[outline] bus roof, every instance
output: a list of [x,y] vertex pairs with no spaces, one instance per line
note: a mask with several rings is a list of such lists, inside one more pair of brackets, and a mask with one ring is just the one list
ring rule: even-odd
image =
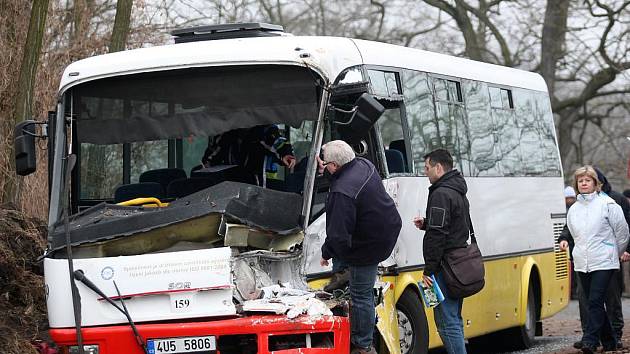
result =
[[239,38],[175,44],[130,50],[91,57],[72,63],[66,68],[60,83],[60,92],[82,82],[108,77],[138,73],[196,67],[226,65],[273,64],[298,65],[312,67],[329,80],[333,81],[341,71],[348,67],[362,64],[386,66],[411,69],[438,74],[542,91],[546,91],[546,86],[541,76],[534,73],[421,50],[377,42],[336,37],[279,36],[274,37]]
[[410,69],[442,75],[474,80],[540,91],[547,92],[547,87],[543,78],[539,74],[527,71],[472,60],[428,51],[378,42],[362,40],[354,40],[361,54],[365,64],[372,65],[390,66]]

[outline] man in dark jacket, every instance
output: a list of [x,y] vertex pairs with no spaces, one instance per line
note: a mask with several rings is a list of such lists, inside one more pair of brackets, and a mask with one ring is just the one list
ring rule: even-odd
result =
[[434,276],[445,297],[444,301],[434,308],[434,318],[437,329],[446,349],[449,354],[457,354],[466,353],[461,313],[463,299],[449,297],[441,272],[441,263],[447,250],[455,248],[466,247],[470,233],[468,224],[469,204],[466,197],[467,189],[466,183],[460,172],[453,168],[453,160],[451,155],[446,149],[437,149],[424,156],[425,164],[425,174],[429,177],[430,184],[426,212],[426,219],[417,216],[414,220],[416,227],[426,231],[423,242],[423,252],[425,263],[423,278],[424,286],[431,287],[433,283],[431,276]]
[[394,202],[387,193],[377,170],[370,161],[355,156],[354,152],[348,144],[340,140],[334,140],[322,146],[323,160],[318,158],[320,173],[325,169],[331,174],[331,184],[326,203],[326,239],[321,249],[322,253],[321,266],[327,266],[331,257],[350,266],[350,294],[352,303],[351,316],[351,340],[353,347],[352,353],[376,353],[372,345],[375,322],[375,310],[373,289],[377,275],[377,265],[389,257],[396,243],[402,224],[401,219]]
[[[621,298],[623,287],[623,273],[619,269],[611,279],[607,292],[605,302],[606,312],[616,337],[617,343],[617,348],[621,349],[623,345],[621,340],[623,332],[624,323]],[[601,190],[613,199],[622,209],[627,223],[630,227],[630,203],[624,195],[613,190],[609,182],[603,173],[597,168],[595,168],[599,181],[602,185]],[[578,293],[579,309],[582,331],[585,331],[587,320],[587,308],[588,301],[584,296],[579,283],[579,277],[573,278],[578,281]],[[565,240],[569,243],[571,253],[574,243],[573,238],[565,224],[565,226],[557,242]],[[630,260],[630,243],[620,260],[625,263]],[[579,341],[573,344],[576,349],[581,349],[583,343]]]

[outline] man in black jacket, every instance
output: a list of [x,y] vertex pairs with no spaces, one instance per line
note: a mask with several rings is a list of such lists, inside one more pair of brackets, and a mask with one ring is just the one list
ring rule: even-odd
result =
[[444,301],[434,308],[434,318],[436,326],[445,348],[449,354],[457,354],[466,353],[461,313],[463,299],[449,297],[441,272],[441,263],[445,254],[449,249],[465,247],[470,234],[468,224],[469,204],[466,197],[467,189],[466,183],[460,172],[453,168],[453,160],[451,155],[446,149],[437,149],[424,156],[425,165],[424,170],[429,179],[430,183],[426,212],[426,223],[423,217],[415,217],[414,222],[417,227],[426,231],[423,242],[423,252],[425,263],[423,278],[424,286],[431,287],[433,283],[431,276],[434,276],[445,297]]
[[373,164],[368,160],[355,156],[354,152],[348,144],[340,140],[334,140],[322,146],[323,160],[318,158],[320,172],[327,170],[331,176],[331,184],[326,203],[326,239],[322,247],[321,266],[327,266],[330,258],[348,265],[350,270],[350,294],[352,303],[351,316],[351,340],[353,347],[352,353],[376,353],[372,345],[375,322],[375,310],[373,289],[377,275],[377,265],[389,257],[396,243],[402,224],[401,219],[394,202],[387,193],[378,172]]

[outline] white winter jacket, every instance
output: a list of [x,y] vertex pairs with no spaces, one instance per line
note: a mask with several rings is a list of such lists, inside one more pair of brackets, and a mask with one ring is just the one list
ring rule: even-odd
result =
[[574,269],[580,272],[590,272],[598,270],[620,269],[619,259],[625,250],[629,239],[629,230],[621,208],[614,200],[602,192],[596,192],[589,194],[578,194],[577,202],[572,205],[567,214],[567,225],[575,242],[573,251]]

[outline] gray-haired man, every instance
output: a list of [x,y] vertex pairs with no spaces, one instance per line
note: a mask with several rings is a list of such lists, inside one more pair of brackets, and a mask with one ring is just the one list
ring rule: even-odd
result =
[[350,292],[352,304],[351,315],[351,338],[353,354],[376,353],[372,345],[375,322],[375,310],[373,290],[377,274],[377,267],[380,262],[388,258],[394,247],[401,228],[401,219],[393,201],[387,193],[377,170],[369,160],[355,156],[354,152],[348,144],[340,140],[334,140],[322,146],[323,160],[318,157],[320,173],[326,169],[331,175],[331,184],[326,203],[326,227],[327,237],[322,247],[322,257],[320,264],[327,267],[329,259],[333,258],[347,264],[350,270]]

